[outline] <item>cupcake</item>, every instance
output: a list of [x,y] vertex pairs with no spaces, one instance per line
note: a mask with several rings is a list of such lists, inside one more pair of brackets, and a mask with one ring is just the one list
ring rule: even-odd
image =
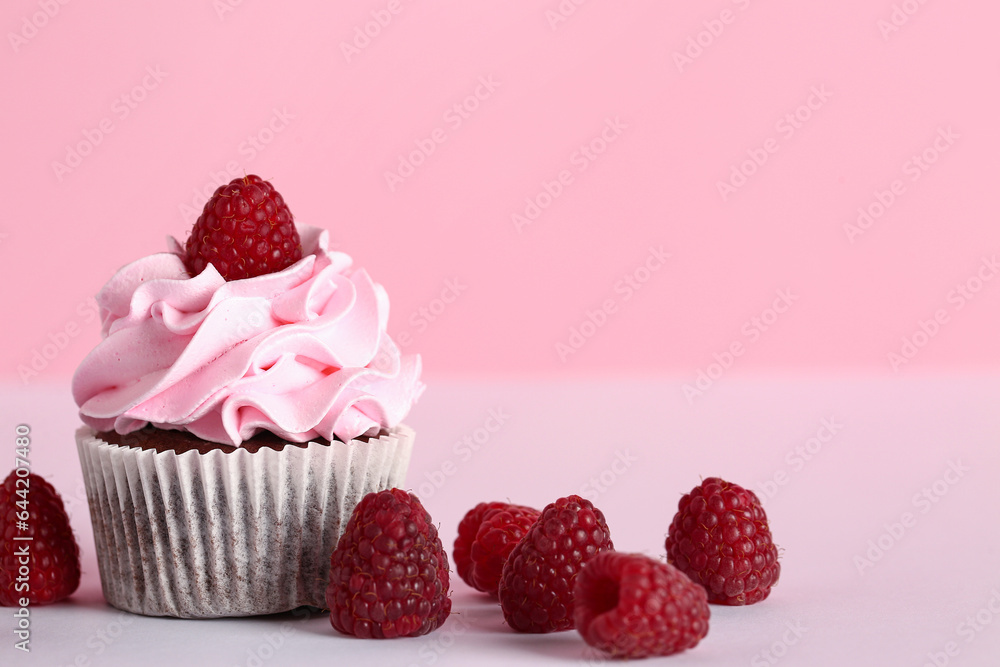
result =
[[415,432],[401,423],[422,391],[419,356],[402,354],[386,332],[389,311],[387,293],[344,253],[329,250],[326,230],[295,224],[281,197],[268,182],[251,175],[219,188],[206,205],[185,246],[170,238],[168,251],[148,256],[122,267],[96,295],[102,319],[102,340],[78,367],[71,386],[83,424],[76,438],[90,508],[103,592],[110,605],[135,613],[193,618],[269,614],[307,605],[324,607],[330,556],[356,503],[368,492],[403,485]]

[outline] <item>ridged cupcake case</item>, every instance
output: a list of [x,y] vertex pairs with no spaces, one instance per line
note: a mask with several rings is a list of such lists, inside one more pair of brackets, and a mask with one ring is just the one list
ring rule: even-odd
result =
[[368,492],[403,486],[414,439],[414,430],[401,424],[380,437],[343,442],[311,442],[304,446],[289,445],[280,449],[188,451],[181,453],[110,444],[96,437],[93,428],[80,427],[76,437],[89,502],[102,585],[107,602],[120,609],[145,615],[193,618],[258,615],[287,611],[306,604],[324,608],[330,556],[356,503]]

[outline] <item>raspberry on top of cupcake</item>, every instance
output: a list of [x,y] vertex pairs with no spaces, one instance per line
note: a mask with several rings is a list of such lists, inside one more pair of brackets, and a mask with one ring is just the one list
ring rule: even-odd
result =
[[181,429],[208,441],[237,446],[263,429],[294,443],[374,436],[399,424],[423,390],[419,355],[403,355],[386,332],[389,309],[387,292],[343,252],[329,250],[326,230],[294,223],[289,208],[268,181],[248,175],[217,189],[196,223],[185,246],[170,238],[170,251],[146,256],[121,268],[96,295],[102,318],[102,340],[80,365],[71,385],[83,422],[99,431],[133,432],[150,424],[161,429]]

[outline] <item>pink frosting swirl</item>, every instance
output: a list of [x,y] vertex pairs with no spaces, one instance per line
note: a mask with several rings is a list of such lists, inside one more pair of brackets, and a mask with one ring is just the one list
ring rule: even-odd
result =
[[386,292],[361,269],[352,269],[349,255],[327,249],[327,231],[298,224],[304,258],[282,271],[227,283],[211,265],[193,279],[185,269],[179,244],[171,238],[172,251],[145,257],[120,269],[96,296],[102,317],[102,340],[83,361],[73,377],[72,390],[83,421],[97,430],[114,430],[124,434],[151,424],[162,429],[184,429],[206,440],[238,446],[263,428],[293,443],[319,438],[348,440],[397,426],[423,391],[419,355],[403,355],[386,332],[389,307]]

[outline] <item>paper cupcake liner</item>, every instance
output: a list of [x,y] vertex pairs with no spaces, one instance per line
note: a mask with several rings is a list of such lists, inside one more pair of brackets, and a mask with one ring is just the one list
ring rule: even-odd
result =
[[256,451],[163,452],[109,444],[95,437],[93,429],[84,426],[75,433],[90,508],[103,593],[111,605],[138,614],[187,618],[255,615],[283,612],[305,604],[324,608],[330,556],[356,504],[369,492],[403,485],[414,438],[411,428],[401,425],[379,439],[286,447],[276,450],[263,447]]

